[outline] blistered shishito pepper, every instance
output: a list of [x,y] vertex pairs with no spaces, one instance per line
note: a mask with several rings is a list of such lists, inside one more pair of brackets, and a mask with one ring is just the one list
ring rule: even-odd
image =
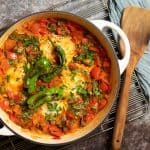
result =
[[63,92],[63,88],[59,87],[54,87],[46,89],[45,90],[38,93],[30,97],[27,101],[27,103],[30,109],[35,109],[37,108],[46,102],[48,102],[52,100],[53,100],[53,97],[55,100],[54,96],[56,96],[58,100],[63,98],[64,96]]
[[57,45],[55,45],[51,40],[51,42],[54,47],[59,58],[59,62],[60,64],[53,69],[53,71],[47,74],[43,77],[42,78],[43,81],[46,82],[50,82],[53,78],[59,74],[60,74],[63,69],[63,68],[65,65],[66,61],[65,56],[65,52],[63,48]]
[[34,76],[32,78],[28,78],[26,79],[26,83],[25,84],[27,88],[28,86],[28,93],[31,93],[35,91],[36,89],[36,82],[38,78],[39,75],[38,74]]
[[50,63],[46,58],[42,57],[40,57],[36,63],[35,62],[34,66],[31,66],[31,67],[27,73],[25,80],[25,85],[28,89],[28,93],[32,93],[32,92],[36,91],[36,82],[40,76],[44,74],[49,72],[50,70]]
[[49,60],[48,60],[44,57],[40,57],[32,66],[31,64],[31,68],[28,71],[25,78],[25,87],[27,87],[28,91],[28,93],[32,93],[36,91],[36,82],[39,78],[45,82],[47,83],[49,82],[56,76],[62,72],[63,68],[65,65],[66,60],[65,59],[65,51],[59,46],[55,44],[51,41],[52,44],[55,49],[56,52],[59,58],[59,64],[57,65],[53,68],[52,68],[50,63]]

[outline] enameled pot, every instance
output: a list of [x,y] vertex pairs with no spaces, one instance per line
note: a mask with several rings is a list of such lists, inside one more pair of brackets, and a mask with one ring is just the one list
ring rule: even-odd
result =
[[[73,14],[66,12],[53,11],[49,12],[42,12],[34,14],[31,15],[22,19],[13,25],[1,36],[0,41],[0,47],[2,46],[4,42],[7,38],[16,28],[24,23],[24,22],[36,19],[43,17],[62,18],[76,23],[80,25],[86,29],[92,34],[96,37],[99,42],[107,52],[109,59],[110,57],[111,63],[111,78],[112,90],[110,94],[108,99],[108,103],[106,107],[96,115],[95,119],[86,126],[80,129],[73,133],[69,133],[63,136],[59,139],[54,139],[52,136],[48,135],[33,133],[26,129],[23,129],[19,126],[14,123],[10,120],[8,115],[0,108],[0,118],[5,125],[4,127],[0,129],[0,135],[6,135],[8,136],[16,134],[28,140],[42,144],[55,145],[66,144],[66,143],[74,141],[86,135],[92,131],[98,126],[99,126],[110,111],[113,104],[118,94],[118,92],[120,85],[120,75],[122,74],[126,67],[128,63],[130,55],[130,48],[128,40],[125,34],[119,27],[114,24],[107,21],[101,20],[91,20],[89,21],[83,18]],[[110,43],[105,36],[102,31],[105,27],[111,28],[117,32],[121,38],[124,44],[124,47],[125,51],[124,56],[122,59],[118,59],[113,48]]]

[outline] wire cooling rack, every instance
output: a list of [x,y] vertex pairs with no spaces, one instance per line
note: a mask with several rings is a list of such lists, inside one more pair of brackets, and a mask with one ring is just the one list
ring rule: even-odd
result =
[[[52,3],[48,10],[59,10],[68,11],[76,14],[89,19],[102,19],[109,20],[108,14],[109,12],[107,5],[107,0],[62,0],[61,2],[55,1],[57,2]],[[136,75],[136,72],[134,72],[132,78],[131,84],[129,92],[130,92],[129,97],[129,103],[127,117],[127,121],[132,121],[143,116],[147,112],[148,108],[148,103],[141,87],[138,81],[138,79]],[[16,136],[7,137],[3,136],[0,136],[0,149],[3,150],[24,150],[29,149],[27,150],[34,149],[44,150],[49,149],[67,149],[75,143],[71,144],[60,147],[55,147],[41,146],[36,144],[30,143],[27,141]],[[117,103],[118,99],[117,99],[113,106],[112,110],[111,111],[107,117],[100,126],[87,136],[82,139],[82,140],[87,141],[91,138],[98,136],[103,133],[113,129],[113,125],[116,111]],[[116,51],[117,55],[118,53],[117,49],[117,45],[114,39],[111,31],[105,31],[104,33]],[[7,27],[6,28],[0,29],[0,34],[1,34],[5,31]],[[121,84],[123,83],[123,79],[124,77],[122,76]],[[0,127],[4,126],[0,122]]]

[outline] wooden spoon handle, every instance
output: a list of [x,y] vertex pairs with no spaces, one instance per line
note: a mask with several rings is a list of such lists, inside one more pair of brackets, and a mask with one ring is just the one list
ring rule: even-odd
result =
[[128,103],[129,91],[130,83],[132,75],[131,73],[128,73],[127,69],[125,72],[125,76],[123,85],[122,86],[120,98],[118,103],[116,115],[114,127],[113,133],[112,146],[113,150],[119,150],[121,146],[122,140],[125,124],[126,119],[126,115],[128,108]]

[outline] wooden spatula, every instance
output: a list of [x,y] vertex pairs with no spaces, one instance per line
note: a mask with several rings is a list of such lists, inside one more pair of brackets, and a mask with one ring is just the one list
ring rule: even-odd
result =
[[[148,40],[150,39],[150,10],[148,10],[141,8],[133,7],[129,7],[124,10],[124,11],[121,24],[123,31],[126,33],[130,43],[131,49],[131,55],[130,60],[124,75],[125,75],[124,82],[123,87],[122,85],[121,93],[118,105],[115,122],[114,127],[113,135],[112,144],[113,149],[116,150],[120,149],[122,141],[123,134],[125,125],[127,109],[128,109],[128,101],[130,85],[132,74],[137,63],[142,56],[148,44]],[[120,41],[120,46],[121,50],[123,50],[123,46],[121,42]]]

